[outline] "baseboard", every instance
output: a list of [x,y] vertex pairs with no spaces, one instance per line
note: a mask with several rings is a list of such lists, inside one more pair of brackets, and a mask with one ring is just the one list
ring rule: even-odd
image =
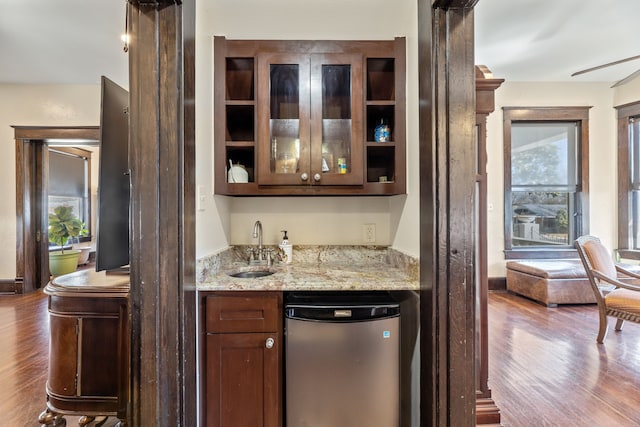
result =
[[16,284],[15,280],[7,279],[0,279],[0,294],[8,294],[6,293],[15,294],[16,292]]
[[487,398],[476,398],[476,425],[481,425],[485,427],[494,426],[501,426],[501,416],[500,411],[491,397]]
[[502,291],[502,290],[506,291],[507,290],[506,281],[506,277],[489,277],[488,280],[488,290]]

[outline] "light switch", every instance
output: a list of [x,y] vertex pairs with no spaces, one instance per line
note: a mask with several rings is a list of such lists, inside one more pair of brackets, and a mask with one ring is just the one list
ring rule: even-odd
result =
[[196,207],[197,211],[203,211],[205,210],[204,205],[206,201],[206,192],[204,186],[198,184],[197,188]]

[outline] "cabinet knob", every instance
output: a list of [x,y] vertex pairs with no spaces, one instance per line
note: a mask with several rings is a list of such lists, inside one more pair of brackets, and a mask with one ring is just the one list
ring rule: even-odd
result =
[[318,173],[314,174],[314,177],[313,177],[316,182],[319,182],[321,179],[321,175]]
[[271,337],[266,340],[265,345],[266,348],[269,349],[273,348],[275,342],[273,338],[272,339]]
[[303,181],[307,181],[309,176],[308,175],[306,172],[301,174],[301,180]]

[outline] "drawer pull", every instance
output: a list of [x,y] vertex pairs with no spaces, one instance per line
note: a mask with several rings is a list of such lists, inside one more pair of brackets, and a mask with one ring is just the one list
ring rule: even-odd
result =
[[275,342],[273,338],[271,338],[271,337],[267,339],[265,345],[267,349],[269,349],[273,348]]

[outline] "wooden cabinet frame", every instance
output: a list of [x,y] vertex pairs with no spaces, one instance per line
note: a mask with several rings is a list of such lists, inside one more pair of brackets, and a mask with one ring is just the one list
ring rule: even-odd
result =
[[[260,40],[230,40],[218,35],[214,40],[214,66],[215,70],[214,97],[214,177],[216,194],[233,195],[383,195],[406,194],[406,43],[404,37],[398,37],[394,40],[372,41]],[[353,63],[353,75],[361,81],[353,85],[352,102],[352,160],[352,180],[345,181],[343,176],[325,176],[316,184],[313,180],[313,174],[320,172],[311,167],[308,179],[303,181],[296,173],[289,176],[266,175],[263,171],[268,167],[269,154],[264,152],[267,145],[263,139],[269,130],[268,116],[260,111],[264,109],[269,88],[259,84],[268,80],[263,62],[276,58],[286,58],[293,63],[300,61],[302,56],[310,58],[311,77],[322,59],[330,63]],[[394,64],[393,96],[392,100],[372,102],[366,99],[367,59],[391,58]],[[244,86],[253,85],[253,99],[227,101],[227,89],[225,83],[226,58],[253,58],[254,77],[245,81]],[[254,133],[252,141],[228,141],[226,109],[227,105],[254,107]],[[384,106],[393,110],[394,140],[383,144],[369,141],[367,129],[375,126],[367,122],[367,110],[368,106],[379,107]],[[228,148],[249,154],[245,154],[255,167],[253,181],[242,184],[227,182]],[[320,121],[314,120],[308,122],[301,120],[301,146],[310,147],[311,153],[303,153],[316,161],[321,155],[317,142],[321,135]],[[367,167],[373,167],[373,159],[378,161],[391,153],[394,158],[392,165],[393,175],[385,182],[368,178]],[[305,118],[318,113],[316,102],[302,106],[300,116]],[[308,88],[304,87],[304,96],[309,96],[312,100],[318,98],[317,81]],[[353,58],[357,55],[362,59],[356,66]]]

